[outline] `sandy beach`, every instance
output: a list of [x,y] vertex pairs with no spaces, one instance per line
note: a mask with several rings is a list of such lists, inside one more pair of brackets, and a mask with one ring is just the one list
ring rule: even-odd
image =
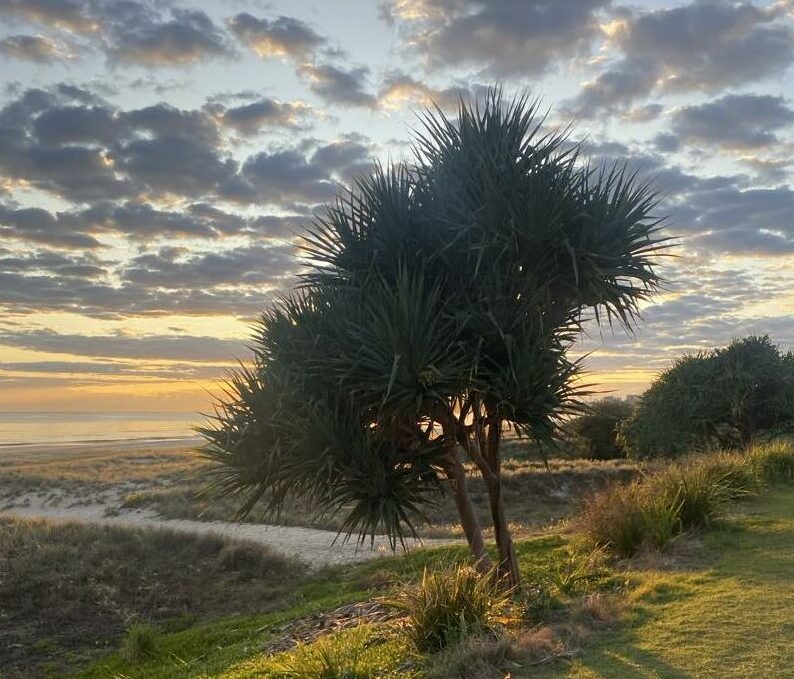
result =
[[[300,559],[310,568],[358,562],[391,554],[388,538],[380,536],[360,546],[354,539],[346,541],[334,531],[303,527],[266,524],[163,518],[151,509],[125,506],[125,499],[135,494],[176,481],[185,472],[190,472],[197,464],[194,452],[201,442],[197,439],[70,443],[56,446],[42,444],[1,447],[0,455],[0,515],[61,521],[79,521],[97,524],[167,529],[195,534],[214,534],[264,545],[283,555]],[[449,540],[410,541],[406,545],[411,549],[426,544],[445,544]]]

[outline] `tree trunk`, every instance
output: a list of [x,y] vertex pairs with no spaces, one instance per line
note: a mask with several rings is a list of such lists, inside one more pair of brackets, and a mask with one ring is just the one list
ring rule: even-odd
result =
[[451,483],[462,527],[472,553],[476,560],[476,568],[483,573],[489,572],[492,568],[492,562],[487,552],[480,523],[470,496],[468,490],[465,468],[459,459],[456,448],[449,451],[450,471],[449,479]]
[[506,588],[513,589],[520,587],[521,577],[514,545],[506,517],[501,485],[501,478],[497,475],[495,481],[487,485],[490,499],[490,506],[499,556],[498,573],[500,580]]
[[484,457],[490,473],[484,476],[489,495],[490,507],[499,557],[498,574],[505,587],[513,589],[521,586],[521,576],[514,545],[507,521],[502,490],[500,446],[501,440],[501,422],[497,421],[489,424]]

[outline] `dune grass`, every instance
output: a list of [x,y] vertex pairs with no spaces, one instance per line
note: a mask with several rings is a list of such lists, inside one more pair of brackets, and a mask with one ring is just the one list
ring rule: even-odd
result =
[[[794,641],[794,589],[789,586],[794,572],[794,489],[775,484],[750,502],[723,504],[719,520],[692,523],[693,528],[668,544],[665,551],[646,550],[631,560],[611,564],[581,550],[581,542],[574,534],[551,534],[520,541],[517,549],[527,585],[525,596],[513,605],[499,629],[480,626],[470,634],[450,636],[436,653],[422,653],[412,641],[410,620],[370,624],[313,638],[291,650],[272,653],[261,650],[282,632],[284,622],[340,602],[390,596],[407,581],[420,588],[423,573],[434,572],[466,558],[464,547],[444,548],[363,564],[345,572],[327,571],[301,586],[295,602],[281,612],[201,624],[179,632],[163,632],[156,642],[158,657],[132,665],[117,652],[77,676],[87,679],[112,676],[133,676],[138,679],[291,677],[309,679],[389,677],[408,679],[455,677],[497,677],[555,679],[749,679],[753,677],[794,677],[790,662]],[[766,483],[787,480],[787,454],[773,454],[749,458],[768,473],[755,475]]]
[[[202,520],[230,520],[239,506],[230,498],[212,504],[199,494],[204,482],[193,475],[207,464],[193,449],[124,449],[115,451],[79,450],[65,452],[63,456],[39,452],[35,454],[17,453],[0,461],[0,508],[18,501],[29,493],[45,493],[51,502],[106,503],[111,513],[127,509],[151,509],[163,517]],[[505,444],[504,493],[512,528],[519,533],[527,533],[569,515],[582,497],[611,483],[625,481],[637,474],[637,465],[628,461],[555,458],[544,464],[526,442],[509,437]],[[426,538],[463,537],[452,496],[439,496],[437,506],[429,508],[428,521],[418,526],[419,535]],[[287,500],[278,524],[338,530],[342,527],[342,518],[327,515],[319,517],[302,500]],[[489,525],[488,495],[478,474],[472,469],[470,482],[473,502],[485,526]],[[255,510],[245,520],[254,523],[272,523],[275,519]]]
[[129,657],[148,654],[146,624],[157,623],[164,629],[192,626],[198,619],[283,609],[292,599],[294,591],[305,579],[302,566],[258,545],[228,541],[214,535],[198,536],[164,530],[148,530],[74,523],[51,523],[44,521],[0,518],[0,676],[34,677],[51,672],[60,677],[71,664],[79,664],[92,655],[115,648],[127,628]]

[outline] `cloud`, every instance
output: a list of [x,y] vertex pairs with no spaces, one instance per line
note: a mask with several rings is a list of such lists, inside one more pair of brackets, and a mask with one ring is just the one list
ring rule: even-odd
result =
[[388,110],[417,105],[426,107],[434,104],[445,110],[455,110],[459,104],[461,98],[467,99],[473,96],[473,90],[467,87],[459,86],[453,86],[445,88],[435,88],[399,70],[391,70],[383,79],[377,97],[379,107],[383,108]]
[[99,29],[99,22],[91,15],[90,3],[82,0],[0,0],[0,12],[17,18],[55,28],[87,34],[93,33]]
[[538,75],[548,70],[558,61],[587,53],[594,39],[599,36],[599,12],[609,5],[609,0],[500,0],[494,3],[483,0],[394,0],[381,4],[387,20],[398,25],[407,38],[406,52],[418,50],[425,59],[428,69],[472,67],[492,76],[503,77]]
[[672,116],[671,130],[679,143],[712,146],[733,150],[752,150],[770,146],[779,142],[776,132],[794,123],[794,114],[782,97],[769,95],[731,94],[703,104],[688,106],[678,109]]
[[223,31],[202,11],[171,9],[170,18],[166,20],[160,15],[149,11],[136,9],[125,16],[121,16],[113,24],[108,54],[112,61],[154,67],[176,67],[189,65],[207,58],[232,56],[233,52]]
[[346,69],[329,64],[319,64],[305,63],[299,67],[298,72],[308,83],[310,90],[328,103],[352,107],[374,107],[377,102],[377,98],[366,89],[370,70],[366,67],[355,67]]
[[21,240],[29,242],[70,249],[93,249],[101,247],[101,243],[91,235],[61,224],[58,218],[42,208],[13,208],[0,204],[0,233],[4,238]]
[[242,355],[245,347],[241,341],[191,335],[156,335],[134,336],[122,334],[102,335],[61,334],[48,329],[20,331],[0,331],[0,344],[37,351],[90,357],[212,362],[227,361],[232,357]]
[[[272,202],[286,201],[282,207],[296,212],[295,203],[311,204],[332,198],[336,180],[354,175],[351,166],[362,167],[363,159],[352,158],[331,167],[321,153],[313,160],[306,159],[307,140],[297,140],[293,148],[256,153],[242,162],[231,156],[224,134],[232,131],[251,134],[267,125],[296,126],[311,109],[303,104],[264,99],[228,108],[214,100],[198,109],[179,109],[164,103],[123,111],[86,91],[57,88],[26,90],[0,110],[0,172],[10,179],[19,180],[72,202],[97,204],[124,200],[140,203],[144,198],[170,200],[177,198],[192,202],[225,201],[246,205],[262,199]],[[334,142],[330,146],[351,156],[371,150],[360,136],[347,138],[343,147]]]
[[158,252],[137,256],[122,268],[121,275],[123,280],[151,287],[176,289],[193,288],[211,288],[224,285],[283,287],[296,271],[298,266],[295,248],[289,245],[279,245],[263,246],[255,245],[236,248],[222,252],[196,253],[186,254],[175,248],[161,248]]
[[[76,376],[83,376],[79,383],[86,384],[85,376],[106,377],[124,376],[134,378],[151,378],[173,380],[209,379],[221,377],[228,368],[222,364],[171,363],[167,365],[157,364],[143,364],[131,361],[62,361],[47,360],[19,362],[0,363],[0,372],[25,378],[25,382],[29,385],[32,375],[44,374],[53,375],[55,384],[59,380],[72,385]],[[106,383],[106,379],[93,380],[98,384]]]
[[0,40],[0,54],[19,60],[42,64],[64,59],[70,59],[74,57],[73,51],[53,40],[44,36],[18,35],[11,35]]
[[375,147],[368,138],[359,133],[348,133],[339,138],[317,148],[310,157],[311,164],[322,169],[330,176],[336,176],[348,182],[361,173],[371,169],[373,161]]
[[737,3],[714,0],[696,0],[684,6],[632,13],[622,10],[606,28],[609,47],[623,56],[587,83],[568,106],[580,116],[596,116],[602,110],[618,110],[652,92],[673,93],[696,91],[712,92],[777,76],[794,61],[794,35],[790,26],[782,20],[786,14],[781,4],[762,7],[746,2]]
[[233,56],[234,52],[225,32],[213,22],[205,12],[172,7],[167,9],[160,2],[128,0],[121,2],[110,2],[99,0],[0,0],[0,13],[52,28],[77,33],[95,42],[105,53],[111,62],[149,67],[184,67],[206,59]]
[[306,120],[312,109],[309,105],[299,102],[291,103],[269,98],[261,98],[252,102],[228,108],[216,104],[210,108],[225,126],[232,128],[241,134],[254,135],[267,128],[281,127],[294,129],[306,126]]
[[281,16],[273,20],[261,19],[247,13],[239,13],[227,21],[227,26],[237,39],[261,58],[281,58],[288,57],[299,60],[304,60],[312,56],[315,51],[326,43],[326,39],[317,33],[307,24],[297,19],[285,16]]

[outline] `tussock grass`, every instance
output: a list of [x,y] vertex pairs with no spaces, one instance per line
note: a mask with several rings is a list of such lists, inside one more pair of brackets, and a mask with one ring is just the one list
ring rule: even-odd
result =
[[138,664],[151,659],[157,655],[157,650],[158,634],[156,629],[151,625],[147,623],[134,623],[127,631],[123,640],[120,652],[122,657],[128,662],[132,664]]
[[730,504],[759,492],[764,486],[775,483],[794,482],[794,446],[787,440],[755,446],[745,454],[722,452],[696,457],[669,466],[627,485],[615,485],[586,502],[576,523],[593,545],[607,548],[621,557],[631,557],[646,546],[661,550],[677,536],[688,531],[709,528],[724,515]]
[[383,632],[371,625],[363,625],[353,629],[325,636],[311,644],[301,646],[290,652],[281,654],[259,668],[260,673],[255,676],[283,679],[376,679],[387,675],[396,676],[395,670],[414,655],[396,635]]
[[753,447],[748,454],[750,466],[757,478],[766,484],[794,483],[794,445],[789,441],[774,441]]
[[419,652],[434,652],[459,641],[469,635],[483,634],[492,628],[496,618],[506,610],[510,595],[499,588],[493,576],[482,575],[469,565],[460,564],[451,568],[436,570],[424,569],[420,582],[402,587],[387,603],[401,611],[406,615],[405,632],[413,645]]

